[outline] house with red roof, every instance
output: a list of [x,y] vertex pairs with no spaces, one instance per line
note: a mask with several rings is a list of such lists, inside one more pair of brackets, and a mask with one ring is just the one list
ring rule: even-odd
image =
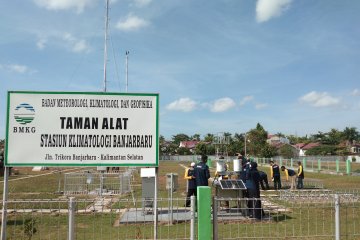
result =
[[179,147],[182,147],[190,149],[194,149],[196,146],[200,141],[194,140],[190,140],[192,141],[181,141],[179,145]]
[[299,151],[299,155],[300,157],[302,156],[306,156],[306,151],[313,148],[322,145],[318,142],[313,142],[315,143],[299,143],[294,145],[298,150]]

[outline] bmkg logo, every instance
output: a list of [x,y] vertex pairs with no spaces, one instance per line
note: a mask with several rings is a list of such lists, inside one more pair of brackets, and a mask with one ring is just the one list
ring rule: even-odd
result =
[[23,125],[25,125],[32,122],[34,120],[35,116],[35,110],[31,105],[26,103],[21,103],[23,104],[18,105],[15,110],[14,117],[17,122]]

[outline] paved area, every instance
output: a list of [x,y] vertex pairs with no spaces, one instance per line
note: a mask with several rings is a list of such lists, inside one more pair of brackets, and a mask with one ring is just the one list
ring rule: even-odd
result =
[[[148,208],[144,209],[144,212],[142,209],[136,208],[138,209],[132,208],[130,209],[129,209],[121,215],[119,222],[120,224],[125,223],[127,223],[152,222],[154,221],[154,215],[152,209]],[[173,211],[168,210],[170,209],[164,210],[159,210],[158,213],[158,221],[161,222],[170,222],[172,217],[173,221],[173,222],[177,222],[190,221],[191,217],[190,209],[188,208],[184,208],[180,209],[173,209]]]

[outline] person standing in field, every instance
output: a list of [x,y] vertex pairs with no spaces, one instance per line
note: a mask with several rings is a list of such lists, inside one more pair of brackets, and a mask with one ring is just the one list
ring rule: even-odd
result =
[[281,189],[281,183],[280,168],[274,161],[270,161],[270,174],[272,179],[274,183],[274,189],[276,190]]
[[291,182],[290,190],[294,190],[295,186],[295,183],[297,175],[295,171],[291,169],[287,169],[285,166],[281,166],[281,171],[284,171],[286,176],[286,180],[288,181],[289,180],[289,176],[290,176]]
[[201,156],[201,162],[195,165],[194,170],[194,175],[196,183],[196,186],[208,186],[208,180],[210,177],[210,173],[209,168],[206,163],[208,158],[206,155],[202,155],[204,156]]
[[187,196],[186,200],[185,207],[190,207],[190,198],[192,195],[196,196],[196,182],[194,174],[194,168],[195,164],[196,163],[192,162],[189,169],[188,167],[185,171],[184,179],[188,180],[187,181]]
[[301,161],[298,161],[298,170],[297,175],[298,179],[297,188],[299,189],[303,189],[304,186],[303,185],[304,174],[303,167]]
[[260,176],[260,181],[261,189],[264,190],[269,190],[268,178],[266,173],[262,171],[258,171]]

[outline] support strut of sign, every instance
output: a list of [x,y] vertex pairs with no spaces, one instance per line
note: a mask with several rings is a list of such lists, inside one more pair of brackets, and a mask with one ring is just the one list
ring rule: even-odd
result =
[[154,240],[158,239],[158,232],[157,234],[158,226],[158,167],[155,167],[155,176],[154,197]]
[[7,209],[8,191],[8,185],[9,167],[4,166],[4,180],[3,199],[2,213],[1,224],[1,240],[6,240],[6,229],[7,223]]

